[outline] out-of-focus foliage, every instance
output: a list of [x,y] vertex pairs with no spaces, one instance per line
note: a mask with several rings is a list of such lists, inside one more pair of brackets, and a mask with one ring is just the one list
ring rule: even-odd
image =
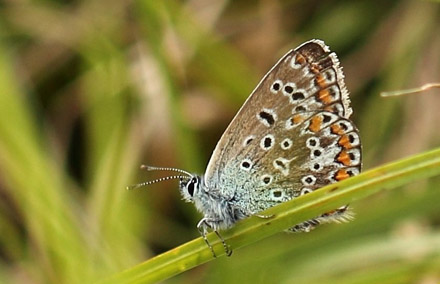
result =
[[[125,185],[161,176],[138,171],[140,163],[178,167],[202,173],[216,142],[235,113],[265,72],[288,50],[311,38],[321,38],[337,53],[343,66],[354,109],[353,119],[359,127],[363,143],[365,169],[440,145],[440,93],[436,90],[420,94],[386,99],[378,97],[381,91],[409,88],[440,80],[440,4],[427,1],[167,1],[96,0],[92,1],[8,1],[0,4],[0,283],[88,283],[109,276],[198,236],[195,224],[200,217],[192,206],[180,201],[176,182],[160,183],[143,190],[126,192]],[[294,235],[280,234],[235,252],[231,258],[221,258],[171,279],[167,283],[406,283],[436,283],[440,281],[440,206],[439,177],[394,191],[383,193],[353,204],[357,219],[349,224],[322,226],[311,233]]]

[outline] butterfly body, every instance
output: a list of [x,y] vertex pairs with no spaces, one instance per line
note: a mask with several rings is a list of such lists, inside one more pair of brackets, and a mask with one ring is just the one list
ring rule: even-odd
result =
[[221,193],[221,191],[215,188],[208,188],[204,182],[203,177],[198,176],[194,176],[190,181],[181,180],[180,185],[181,194],[186,201],[194,203],[198,211],[205,215],[200,224],[205,227],[201,229],[205,231],[208,227],[214,230],[219,230],[228,228],[238,221],[248,216],[244,214],[242,210],[234,203],[232,199]]

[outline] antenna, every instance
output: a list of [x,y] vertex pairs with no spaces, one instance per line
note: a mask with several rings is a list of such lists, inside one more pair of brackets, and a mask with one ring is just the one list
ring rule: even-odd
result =
[[141,183],[132,185],[126,187],[127,190],[131,190],[136,189],[141,187],[150,185],[156,183],[169,180],[176,179],[188,179],[188,176],[178,175],[174,175],[176,176],[170,176],[159,178],[154,180]]
[[180,173],[185,175],[178,175],[168,176],[149,181],[132,185],[126,187],[127,190],[131,190],[157,183],[164,181],[176,179],[184,180],[184,179],[188,180],[194,176],[190,173],[186,171],[180,169],[168,167],[157,167],[145,165],[141,165],[141,169],[149,171],[171,171]]
[[139,168],[149,171],[172,171],[182,173],[190,177],[192,177],[194,176],[190,173],[181,169],[174,168],[168,167],[157,167],[145,165],[141,165],[141,167]]

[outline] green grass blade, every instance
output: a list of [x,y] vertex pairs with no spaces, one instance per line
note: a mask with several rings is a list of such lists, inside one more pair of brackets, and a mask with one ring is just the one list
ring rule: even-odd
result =
[[63,171],[63,167],[57,164],[51,155],[51,151],[43,146],[44,140],[44,135],[35,122],[36,117],[29,102],[26,98],[26,94],[13,74],[12,62],[8,56],[8,50],[0,45],[0,113],[4,116],[0,121],[0,172],[8,185],[6,189],[16,204],[23,217],[28,236],[33,241],[23,247],[34,247],[36,252],[32,260],[35,260],[35,268],[42,277],[52,278],[55,282],[65,279],[67,283],[80,283],[89,278],[88,271],[80,267],[87,265],[86,246],[79,225],[79,219],[75,209],[78,205],[77,201],[70,193],[70,183]]
[[[366,197],[382,190],[394,188],[419,179],[430,177],[440,174],[440,148],[414,156],[373,169],[358,176],[323,188],[314,192],[266,210],[263,214],[274,217],[266,219],[256,217],[248,218],[231,229],[221,233],[233,250],[250,244],[286,229],[293,225],[314,217],[324,212]],[[165,279],[213,259],[212,254],[201,238],[198,238],[116,275],[101,283],[151,283]],[[212,232],[208,237],[217,255],[224,255],[223,246]]]

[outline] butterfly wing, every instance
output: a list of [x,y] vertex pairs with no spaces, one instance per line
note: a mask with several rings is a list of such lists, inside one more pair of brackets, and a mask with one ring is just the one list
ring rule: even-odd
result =
[[353,123],[348,119],[352,111],[349,105],[350,101],[343,79],[343,74],[337,58],[322,41],[312,40],[289,52],[266,74],[239,111],[219,141],[210,160],[204,177],[205,183],[210,190],[216,190],[224,197],[232,202],[247,216],[325,185],[358,174],[361,166],[361,153],[359,136]]

